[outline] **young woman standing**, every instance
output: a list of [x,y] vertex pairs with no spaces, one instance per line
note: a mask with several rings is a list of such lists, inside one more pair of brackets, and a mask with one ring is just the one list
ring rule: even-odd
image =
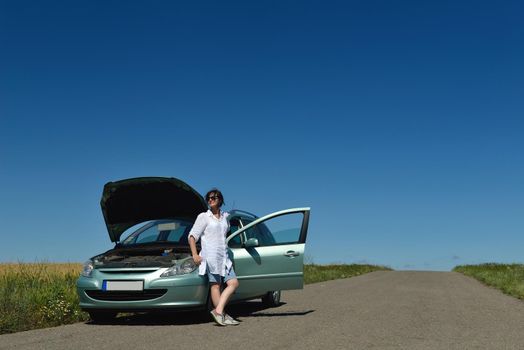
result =
[[[224,202],[223,194],[217,189],[212,189],[206,194],[205,198],[209,207],[209,211],[199,214],[189,234],[189,242],[194,262],[199,266],[199,275],[208,275],[210,286],[211,299],[215,308],[210,312],[216,323],[223,326],[228,325],[237,325],[240,323],[224,312],[224,309],[233,293],[237,289],[239,284],[232,265],[232,261],[228,257],[225,239],[229,228],[229,224],[227,218],[229,214],[220,209]],[[196,242],[201,239],[201,249],[200,254],[197,253]],[[221,293],[221,288],[222,283],[226,284],[225,288]]]

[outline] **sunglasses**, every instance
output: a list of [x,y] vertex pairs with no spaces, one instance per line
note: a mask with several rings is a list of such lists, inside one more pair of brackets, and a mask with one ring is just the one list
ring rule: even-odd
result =
[[220,198],[217,196],[210,196],[209,198],[208,196],[208,201],[213,200],[217,200]]

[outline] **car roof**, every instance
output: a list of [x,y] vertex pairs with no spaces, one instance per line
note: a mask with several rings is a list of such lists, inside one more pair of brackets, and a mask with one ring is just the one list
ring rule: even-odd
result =
[[228,212],[231,216],[248,217],[255,219],[259,217],[254,214],[243,210],[235,209]]

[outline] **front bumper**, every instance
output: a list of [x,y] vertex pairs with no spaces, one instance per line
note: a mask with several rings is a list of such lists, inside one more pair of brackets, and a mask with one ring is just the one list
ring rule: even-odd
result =
[[[167,277],[159,277],[165,269],[161,269],[148,273],[136,273],[128,271],[120,274],[118,270],[110,271],[102,271],[95,269],[91,277],[81,276],[77,281],[77,290],[80,308],[84,310],[104,310],[137,311],[197,308],[206,306],[209,289],[207,277],[198,275],[198,270],[186,275]],[[123,291],[114,292],[102,290],[103,280],[117,281],[122,280],[144,280],[144,292],[133,291],[129,292]]]

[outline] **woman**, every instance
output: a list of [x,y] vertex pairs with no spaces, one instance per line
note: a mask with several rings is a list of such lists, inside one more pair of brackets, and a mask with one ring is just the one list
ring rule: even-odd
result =
[[[237,325],[240,323],[223,311],[231,296],[238,287],[239,284],[232,265],[232,261],[228,257],[225,239],[229,228],[229,224],[227,218],[229,214],[220,209],[224,202],[223,194],[216,188],[211,190],[206,194],[205,198],[210,209],[206,212],[199,214],[189,234],[189,242],[194,262],[199,266],[199,275],[208,275],[210,286],[211,298],[215,308],[210,312],[216,323],[222,326],[229,325]],[[196,242],[201,239],[201,249],[200,254],[197,253]],[[226,287],[221,293],[221,287],[222,283],[226,283]]]

